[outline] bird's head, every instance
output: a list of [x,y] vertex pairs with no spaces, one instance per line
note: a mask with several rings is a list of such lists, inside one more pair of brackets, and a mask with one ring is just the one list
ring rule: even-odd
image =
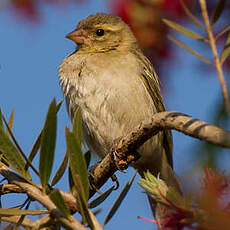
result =
[[78,50],[89,52],[106,52],[112,50],[121,49],[126,50],[124,49],[129,49],[136,46],[136,39],[128,25],[122,21],[120,17],[102,13],[97,13],[99,14],[92,15],[81,21],[79,23],[76,29],[70,33],[66,35],[66,39],[67,38],[75,42],[78,46]]

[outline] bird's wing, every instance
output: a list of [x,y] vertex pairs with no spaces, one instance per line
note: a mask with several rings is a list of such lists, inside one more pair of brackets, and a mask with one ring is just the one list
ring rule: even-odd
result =
[[[139,60],[141,60],[142,64],[142,73],[141,77],[147,90],[151,97],[157,110],[157,112],[161,112],[165,111],[165,107],[162,98],[160,90],[160,84],[156,73],[152,65],[146,57],[140,53],[139,54]],[[172,158],[173,146],[172,135],[170,130],[164,130],[163,133],[163,146],[165,150],[167,156],[168,162],[173,169],[173,162]]]

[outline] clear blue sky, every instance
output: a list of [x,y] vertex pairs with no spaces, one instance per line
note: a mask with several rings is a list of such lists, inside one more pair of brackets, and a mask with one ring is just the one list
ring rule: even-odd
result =
[[[1,10],[0,17],[0,32],[1,36],[0,41],[0,106],[4,115],[8,118],[12,109],[15,109],[15,114],[14,133],[18,141],[26,153],[28,153],[34,141],[42,128],[49,104],[54,97],[58,101],[62,99],[62,93],[58,81],[58,67],[61,62],[67,55],[73,51],[75,45],[65,38],[66,34],[73,30],[79,20],[93,13],[100,12],[109,12],[104,0],[96,1],[88,0],[87,4],[77,5],[70,5],[63,9],[55,9],[49,6],[41,8],[42,20],[41,24],[37,25],[30,24],[19,20],[11,15],[9,11]],[[174,62],[164,66],[167,70],[168,76],[164,84],[167,84],[167,92],[165,99],[168,110],[175,110],[183,112],[205,121],[211,121],[210,113],[211,115],[215,108],[213,107],[221,97],[221,93],[218,80],[216,76],[210,72],[202,70],[202,66],[206,66],[206,64],[201,63],[178,47]],[[149,218],[151,218],[151,213],[147,203],[147,200],[141,189],[134,181],[134,185],[116,215],[107,226],[106,228],[111,230],[128,228],[133,229],[154,229],[154,225],[150,223],[136,219],[138,215]],[[174,162],[176,171],[180,176],[183,171],[196,168],[190,157],[193,153],[191,148],[199,141],[174,132]],[[66,125],[71,125],[64,105],[58,115],[58,137],[56,149],[55,164],[54,168],[57,168],[62,159],[65,152],[65,144],[64,129]],[[104,210],[99,215],[99,219],[102,223],[106,213],[113,202],[118,195],[118,192],[114,192],[112,196],[100,207]],[[134,171],[130,168],[126,174],[117,173],[122,187],[132,176]],[[68,190],[67,183],[64,181],[57,185],[60,189]],[[13,205],[15,198],[4,200],[4,205]]]

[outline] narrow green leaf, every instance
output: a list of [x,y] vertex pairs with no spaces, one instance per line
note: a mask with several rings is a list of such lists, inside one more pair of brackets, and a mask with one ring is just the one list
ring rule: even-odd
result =
[[59,181],[63,175],[66,169],[68,164],[68,160],[69,156],[68,157],[68,153],[67,150],[63,160],[55,174],[52,180],[51,185],[52,186],[56,185]]
[[[18,143],[9,126],[4,116],[2,115],[3,120],[5,125],[7,129],[14,144],[22,158],[26,161],[24,162],[28,162],[29,165],[30,163],[30,161],[29,163],[27,157]],[[29,172],[24,169],[25,173],[25,177],[28,179],[30,179],[30,177]],[[38,174],[37,170],[31,165],[30,164],[31,168],[35,171],[34,172]]]
[[[37,154],[40,147],[42,132],[43,131],[41,131],[36,140],[30,152],[28,159],[29,162],[32,162],[34,158]],[[56,112],[57,114],[62,104],[63,100],[61,100],[56,106]],[[27,162],[26,167],[26,171],[29,167],[29,164]]]
[[36,215],[47,214],[50,212],[46,210],[22,210],[14,208],[0,208],[0,215],[3,216],[12,216],[29,215]]
[[73,132],[77,140],[79,141],[79,142],[81,146],[82,140],[82,121],[81,110],[79,106],[78,106],[74,114],[73,124],[73,128],[72,132]]
[[32,163],[33,160],[36,155],[37,154],[40,147],[41,141],[41,137],[42,133],[41,131],[35,142],[30,152],[28,157],[28,161],[26,164],[25,168],[27,171],[30,165],[28,162],[30,162]]
[[202,29],[203,27],[202,25],[198,20],[191,12],[187,7],[184,2],[185,1],[181,0],[180,2],[183,9],[186,14],[191,20],[195,25]]
[[84,190],[85,199],[88,200],[89,194],[89,188],[88,173],[86,164],[84,156],[82,153],[81,149],[81,145],[76,139],[75,135],[71,132],[70,132],[68,128],[66,128],[66,136],[67,150],[69,153],[70,161],[69,159],[70,165],[70,166],[73,178],[74,178],[76,174],[79,174],[81,179],[81,180]]
[[0,129],[0,152],[3,153],[3,154],[6,159],[8,164],[13,168],[22,176],[25,178],[28,178],[28,175],[26,174],[25,167],[25,163],[22,158],[16,147],[13,144],[3,129]]
[[61,100],[61,101],[57,103],[56,108],[56,113],[58,113],[63,102],[63,100]]
[[66,205],[64,199],[61,194],[59,190],[56,189],[52,191],[49,195],[50,198],[57,207],[64,215],[66,218],[70,218],[70,211],[68,207]]
[[208,59],[202,56],[195,51],[194,51],[191,49],[186,45],[182,42],[173,37],[174,36],[168,35],[168,38],[174,42],[178,45],[185,49],[186,51],[195,56],[201,60],[206,62],[207,63],[212,64],[212,62]]
[[74,183],[72,174],[71,169],[69,166],[68,170],[68,174],[69,186],[69,190],[72,194],[76,194],[76,189]]
[[[8,122],[8,126],[11,131],[12,131],[14,119],[14,110],[12,110],[9,121]],[[8,129],[6,129],[6,133],[10,138],[11,135]]]
[[126,196],[131,186],[136,175],[136,173],[135,173],[131,180],[128,182],[122,190],[117,199],[108,213],[104,221],[103,225],[107,224],[114,215],[118,209],[120,205]]
[[83,185],[81,180],[81,176],[79,174],[75,174],[73,178],[74,179],[74,183],[77,189],[77,198],[80,205],[80,212],[82,216],[83,220],[83,222],[87,222],[89,224],[90,228],[94,230],[95,228],[93,221],[92,221],[90,213],[88,208],[87,201],[85,198],[85,193]]
[[88,170],[89,166],[91,158],[91,152],[88,150],[84,155],[87,167]]
[[41,141],[40,151],[39,170],[40,179],[43,189],[44,194],[51,174],[53,164],[55,147],[56,141],[56,132],[57,124],[56,103],[55,98],[51,103],[47,114],[45,124],[42,132]]
[[217,40],[224,34],[230,30],[230,25],[226,26],[220,31],[220,32],[216,34],[215,39],[216,40]]
[[114,186],[111,186],[109,189],[97,197],[97,198],[90,202],[89,206],[90,208],[94,208],[101,204],[111,193],[114,189]]
[[212,26],[216,21],[217,23],[217,21],[221,15],[224,9],[224,8],[226,1],[227,0],[219,0],[219,1],[216,6],[216,7],[212,16],[211,22]]
[[185,35],[193,38],[198,40],[205,41],[206,43],[206,39],[202,36],[190,30],[189,30],[182,26],[167,19],[163,19],[163,22],[173,29],[180,33],[184,34]]
[[226,59],[226,57],[227,59],[230,53],[230,32],[229,32],[226,40],[224,48],[221,54],[220,59],[221,64],[223,64]]

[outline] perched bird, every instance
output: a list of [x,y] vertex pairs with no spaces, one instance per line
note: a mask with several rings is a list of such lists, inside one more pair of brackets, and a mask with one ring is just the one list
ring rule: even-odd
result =
[[[80,106],[82,112],[83,126],[83,133],[84,139],[88,147],[92,152],[97,154],[102,158],[107,154],[116,139],[125,135],[131,131],[142,122],[148,120],[157,112],[165,111],[165,107],[161,95],[159,81],[154,69],[149,61],[143,54],[138,45],[135,37],[128,25],[122,21],[119,17],[101,13],[89,16],[84,20],[80,21],[75,30],[67,35],[66,37],[77,44],[77,49],[70,55],[64,59],[59,69],[59,79],[65,96],[68,112],[72,120],[77,107]],[[162,131],[150,139],[137,150],[141,157],[132,165],[143,177],[143,172],[149,170],[153,175],[159,175],[167,184],[180,190],[176,177],[172,169],[173,165],[172,158],[172,137],[170,131]]]

